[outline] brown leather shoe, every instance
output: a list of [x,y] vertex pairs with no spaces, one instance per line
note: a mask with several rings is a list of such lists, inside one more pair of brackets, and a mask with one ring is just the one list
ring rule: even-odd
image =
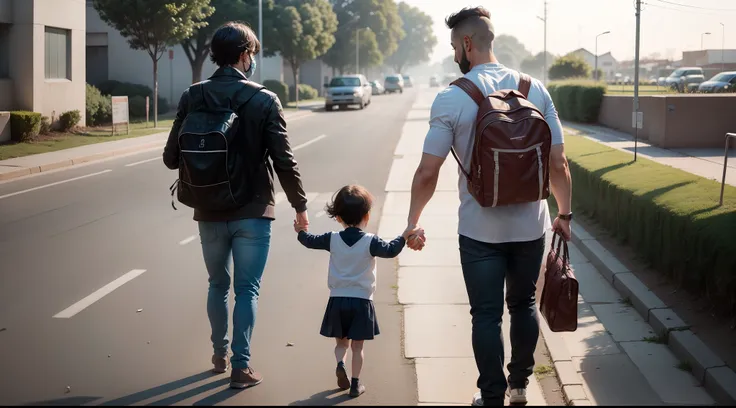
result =
[[227,357],[218,357],[214,355],[213,354],[211,362],[214,366],[212,370],[215,373],[221,374],[226,372],[229,368],[229,361]]
[[261,375],[249,367],[244,369],[233,369],[231,373],[231,377],[230,388],[243,389],[255,386],[261,383],[263,379]]

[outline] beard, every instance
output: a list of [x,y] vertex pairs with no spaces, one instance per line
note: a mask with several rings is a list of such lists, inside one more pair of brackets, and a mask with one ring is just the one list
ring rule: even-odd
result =
[[465,51],[463,48],[462,52],[462,56],[461,59],[458,63],[459,68],[462,73],[463,74],[467,74],[470,70],[470,62],[467,58],[467,56]]

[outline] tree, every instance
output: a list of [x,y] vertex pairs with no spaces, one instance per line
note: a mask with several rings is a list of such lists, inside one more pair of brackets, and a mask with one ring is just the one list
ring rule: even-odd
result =
[[[181,44],[192,68],[192,84],[202,80],[202,71],[204,63],[209,55],[211,39],[217,29],[229,21],[242,21],[248,23],[254,30],[258,30],[258,0],[209,0],[215,11],[205,20],[207,25],[197,30],[193,36],[182,41]],[[263,5],[263,19],[264,27],[272,26],[274,0],[264,0]],[[268,48],[268,43],[263,45]],[[264,28],[264,32],[269,29]]]
[[[379,51],[384,56],[393,54],[398,47],[398,42],[405,36],[401,28],[402,23],[398,13],[398,8],[394,0],[330,0],[339,21],[335,44],[324,56],[323,61],[334,69],[343,72],[345,68],[350,66],[355,59],[354,51],[355,47],[354,39],[356,30],[368,28],[374,33]],[[366,44],[367,48],[372,48],[372,44]],[[381,64],[380,60],[376,65]]]
[[568,55],[557,59],[550,68],[549,77],[552,80],[556,80],[572,78],[585,78],[590,77],[591,71],[591,67],[581,57],[574,55]]
[[334,34],[337,29],[337,18],[328,0],[281,0],[277,3],[278,35],[271,40],[274,50],[280,52],[283,59],[290,64],[294,78],[296,102],[298,106],[298,85],[299,69],[302,63],[317,58],[325,53],[335,42]]
[[525,47],[516,37],[509,35],[500,35],[495,38],[493,44],[494,52],[499,62],[512,69],[520,69],[522,61],[531,56],[531,54]]
[[460,72],[458,64],[454,61],[454,55],[450,55],[444,59],[443,60],[441,64],[445,73],[454,73],[459,74]]
[[[523,60],[521,64],[521,70],[526,73],[533,76],[538,78],[543,76],[545,65],[545,54],[541,52],[532,57],[529,57]],[[547,65],[548,69],[555,58],[549,51],[546,55]]]
[[402,29],[406,35],[399,41],[397,50],[387,58],[386,62],[394,68],[397,73],[401,73],[405,67],[428,61],[431,53],[437,44],[437,39],[433,31],[433,21],[431,17],[423,12],[419,9],[403,2],[398,4],[398,12],[402,22]]
[[120,32],[122,36],[126,38],[131,48],[146,51],[152,59],[153,66],[154,110],[154,127],[158,126],[158,62],[169,46],[176,44],[192,36],[195,30],[206,26],[206,18],[214,12],[209,0],[93,0],[93,5],[98,12],[102,20]]

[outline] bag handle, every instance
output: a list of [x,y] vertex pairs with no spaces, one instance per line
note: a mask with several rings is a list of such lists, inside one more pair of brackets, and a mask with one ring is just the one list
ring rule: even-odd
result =
[[[569,265],[569,250],[567,240],[566,242],[559,231],[555,231],[553,236],[551,245],[552,249],[555,249],[555,242],[557,242],[557,245],[555,253],[556,258],[554,259],[558,259],[562,253],[563,258],[563,265]],[[561,250],[563,251],[561,254]]]

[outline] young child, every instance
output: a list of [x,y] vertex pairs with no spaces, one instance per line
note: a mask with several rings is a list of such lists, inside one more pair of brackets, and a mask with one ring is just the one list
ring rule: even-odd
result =
[[[328,283],[331,292],[320,331],[321,335],[336,339],[335,354],[337,362],[336,374],[338,387],[344,390],[350,389],[350,397],[356,398],[365,392],[365,387],[359,380],[364,358],[363,350],[364,340],[372,340],[380,332],[372,299],[376,288],[376,257],[385,258],[394,258],[401,252],[408,238],[413,235],[423,236],[423,231],[417,229],[404,231],[402,235],[388,243],[374,235],[363,231],[369,222],[373,197],[363,186],[349,185],[340,189],[326,209],[330,217],[337,220],[345,229],[340,232],[332,232],[321,235],[312,235],[307,232],[307,226],[294,223],[295,230],[298,234],[298,239],[306,248],[326,250],[330,252]],[[349,346],[352,351],[352,382],[348,378],[345,363]]]

